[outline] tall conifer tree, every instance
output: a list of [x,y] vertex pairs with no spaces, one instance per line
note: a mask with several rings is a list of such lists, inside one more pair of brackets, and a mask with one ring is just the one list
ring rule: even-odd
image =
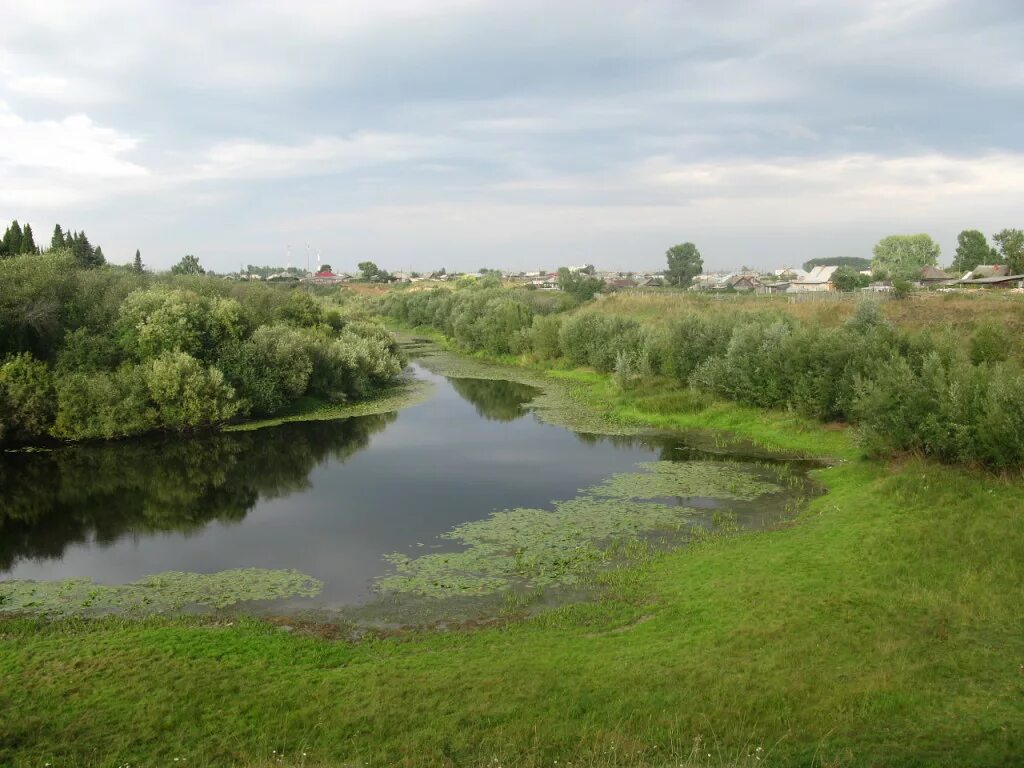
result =
[[21,253],[22,230],[17,220],[14,220],[5,232],[3,238],[3,249],[6,255],[11,256],[17,255]]
[[30,224],[26,223],[22,235],[20,253],[25,254],[34,254],[38,253],[38,249],[34,241],[33,233]]
[[55,226],[50,245],[51,249],[58,249],[66,247],[65,237],[60,224],[56,224]]

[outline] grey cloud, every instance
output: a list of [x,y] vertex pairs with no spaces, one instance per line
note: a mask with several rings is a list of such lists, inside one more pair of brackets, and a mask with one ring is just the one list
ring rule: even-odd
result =
[[[271,257],[291,242],[313,240],[384,260],[399,254],[416,266],[478,267],[489,227],[504,243],[486,252],[512,266],[600,257],[610,266],[633,246],[658,262],[666,240],[703,237],[709,264],[766,263],[792,253],[798,261],[828,247],[859,251],[897,225],[913,229],[939,225],[948,241],[960,226],[997,225],[985,187],[956,188],[947,179],[973,165],[1012,210],[1022,145],[1018,119],[1024,108],[1024,65],[1018,51],[1024,31],[1024,11],[1017,1],[888,0],[848,4],[734,2],[413,2],[341,6],[333,3],[144,4],[98,0],[88,6],[16,3],[0,32],[0,101],[20,126],[72,124],[91,128],[65,135],[65,151],[85,154],[98,172],[88,184],[36,159],[44,148],[29,146],[17,157],[0,156],[0,173],[10,180],[0,206],[44,229],[56,218],[89,231],[109,254],[149,250],[163,267],[184,250],[200,251],[212,266],[235,266],[239,250]],[[789,231],[770,192],[787,169],[821,197],[815,211],[833,236],[798,216],[805,236]],[[872,194],[904,166],[921,174],[919,192],[900,175],[905,208],[880,212],[849,197]],[[879,165],[879,178],[848,171],[848,163],[864,156]],[[710,187],[693,181],[717,167],[727,181]],[[95,135],[119,137],[96,149]],[[1000,176],[990,158],[1008,157]],[[116,170],[142,168],[128,180]]]

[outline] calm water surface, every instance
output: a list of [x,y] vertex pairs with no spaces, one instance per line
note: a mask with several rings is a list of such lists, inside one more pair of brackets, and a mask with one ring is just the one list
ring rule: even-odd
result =
[[538,421],[523,408],[536,391],[515,382],[441,378],[417,367],[416,374],[436,383],[430,400],[396,413],[334,421],[291,424],[250,432],[182,438],[160,438],[75,446],[54,452],[0,454],[0,579],[54,580],[86,577],[101,583],[122,583],[167,570],[205,572],[244,567],[297,569],[325,582],[321,605],[355,604],[370,598],[373,579],[389,570],[381,555],[398,551],[413,554],[444,546],[436,537],[459,523],[485,517],[493,510],[514,507],[545,507],[638,462],[688,456],[683,446],[674,440],[585,437]]

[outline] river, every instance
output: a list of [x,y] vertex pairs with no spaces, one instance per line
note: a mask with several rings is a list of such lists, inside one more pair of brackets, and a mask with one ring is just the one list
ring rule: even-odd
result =
[[[509,508],[550,508],[552,500],[569,499],[615,474],[633,471],[638,462],[715,459],[692,450],[681,437],[588,437],[538,420],[528,411],[535,389],[512,381],[443,377],[414,365],[415,376],[433,382],[433,394],[424,401],[393,413],[319,422],[293,423],[246,432],[89,443],[49,451],[0,453],[3,506],[0,510],[0,581],[86,579],[102,584],[122,584],[165,571],[209,573],[239,568],[295,569],[324,582],[315,604],[328,608],[367,602],[375,597],[374,582],[394,569],[383,555],[398,552],[413,558],[424,553],[460,549],[459,543],[439,537],[457,525]],[[739,513],[741,526],[758,527],[780,520],[783,503],[791,494],[780,494],[772,503],[727,502],[712,496],[669,499],[669,503],[710,511],[725,506]]]

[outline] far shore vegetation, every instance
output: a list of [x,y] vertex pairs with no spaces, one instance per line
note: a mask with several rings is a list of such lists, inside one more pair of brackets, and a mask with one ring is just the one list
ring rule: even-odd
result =
[[84,266],[70,247],[55,247],[43,254],[25,253],[0,260],[0,444],[14,445],[130,436],[155,431],[182,431],[208,428],[244,419],[295,418],[300,410],[319,411],[371,397],[393,384],[404,369],[403,357],[390,335],[376,323],[349,320],[309,291],[296,287],[224,282],[186,268],[157,276],[134,267]]

